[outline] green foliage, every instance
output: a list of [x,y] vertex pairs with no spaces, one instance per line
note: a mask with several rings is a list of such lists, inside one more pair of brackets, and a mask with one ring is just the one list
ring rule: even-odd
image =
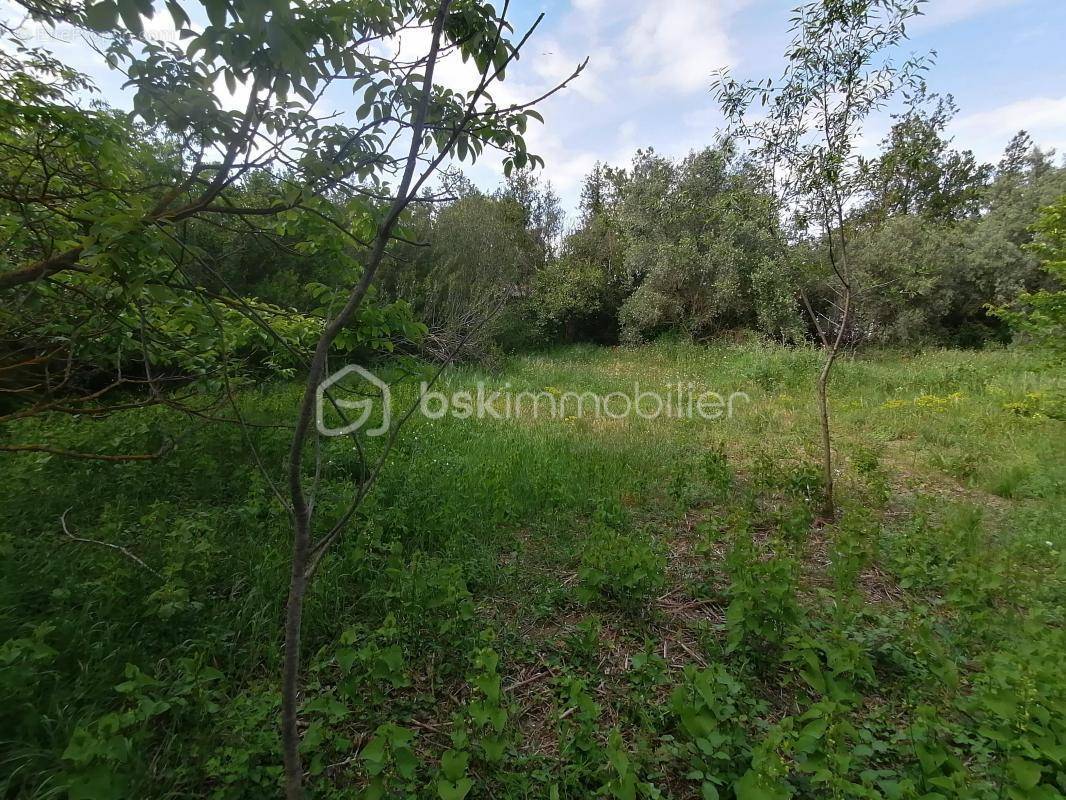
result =
[[[537,272],[530,316],[540,337],[613,343],[620,338],[636,342],[668,331],[700,338],[742,328],[787,341],[815,335],[800,297],[801,290],[821,321],[836,315],[826,237],[810,233],[817,216],[798,219],[794,229],[778,224],[752,154],[738,153],[735,143],[721,141],[676,163],[649,151],[639,151],[629,171],[598,165],[586,178],[580,224],[563,241],[559,256]],[[1010,339],[1002,315],[989,315],[987,305],[1002,307],[1022,293],[1047,292],[1053,286],[1041,270],[1031,228],[1041,208],[1062,195],[1066,171],[1022,134],[1015,138],[998,168],[976,162],[971,153],[952,150],[945,131],[955,111],[952,99],[927,95],[923,88],[911,98],[874,159],[857,159],[845,182],[856,203],[845,215],[849,267],[856,297],[853,336],[875,344],[981,346]]]
[[662,796],[654,786],[639,779],[637,769],[625,747],[620,733],[616,729],[609,732],[605,754],[609,765],[607,772],[607,779],[597,791],[614,800],[635,800],[638,796],[656,798]]
[[716,447],[710,450],[703,456],[702,463],[705,478],[710,488],[713,501],[725,501],[733,488],[734,482],[734,476],[733,471],[728,462],[728,458],[722,443],[718,443]]
[[979,211],[984,190],[992,171],[991,165],[978,164],[970,151],[961,152],[950,149],[944,131],[958,110],[951,95],[944,97],[929,96],[924,86],[909,100],[907,110],[898,116],[888,135],[881,144],[883,152],[876,158],[862,161],[862,180],[871,196],[863,216],[871,216],[882,222],[893,216],[916,216],[933,220],[955,220],[975,215]]
[[452,749],[445,752],[441,758],[441,777],[437,785],[438,794],[441,800],[463,800],[473,787],[473,781],[468,774],[469,755],[461,751]]
[[[415,133],[413,163],[430,162],[430,173],[446,158],[474,161],[488,149],[503,151],[506,172],[544,164],[525,144],[528,121],[542,119],[528,104],[494,106],[484,90],[501,79],[518,52],[503,33],[510,28],[485,2],[459,2],[444,13],[439,3],[405,1],[333,7],[275,4],[268,9],[244,2],[164,3],[178,34],[170,41],[145,24],[161,4],[103,0],[68,9],[39,3],[27,4],[40,26],[69,25],[92,34],[109,67],[124,74],[133,114],[119,114],[91,97],[94,86],[43,48],[27,47],[14,27],[0,22],[5,51],[0,60],[0,290],[13,298],[0,315],[0,365],[14,418],[79,406],[93,415],[149,404],[182,405],[200,416],[228,399],[232,383],[253,370],[289,377],[307,362],[309,352],[368,270],[377,270],[376,244],[393,256],[407,238],[397,217],[430,174],[409,176],[395,202],[382,179],[396,167],[391,143]],[[401,335],[422,333],[403,302],[377,303],[372,293],[359,289],[355,316],[331,345],[350,359],[368,360],[378,350],[392,351]],[[414,27],[433,27],[439,15],[438,49],[402,64],[375,51],[376,43]],[[464,93],[426,81],[438,52],[471,60],[486,78],[478,88]],[[344,119],[316,108],[331,85],[363,98]],[[231,95],[246,89],[237,109],[224,108],[216,89],[220,78]],[[46,442],[30,444],[30,451],[59,450]],[[111,389],[133,390],[135,401]],[[164,392],[184,383],[187,393]]]
[[[54,447],[0,465],[0,790],[7,797],[271,797],[280,791],[276,642],[286,577],[290,517],[273,501],[300,389],[292,378],[367,266],[375,239],[399,263],[332,342],[334,356],[364,361],[395,356],[405,343],[438,358],[489,319],[465,356],[482,357],[509,340],[627,342],[680,333],[701,340],[739,328],[798,345],[690,345],[677,336],[642,350],[582,348],[507,361],[498,375],[465,366],[444,379],[454,388],[485,382],[607,391],[685,381],[753,395],[736,416],[715,421],[416,420],[321,568],[306,602],[301,752],[317,797],[974,798],[1060,797],[1066,791],[1066,467],[1061,446],[1061,380],[1023,353],[861,353],[839,365],[842,516],[831,525],[814,516],[823,482],[799,433],[815,417],[797,400],[817,354],[802,345],[801,306],[832,318],[829,272],[816,266],[830,240],[819,226],[850,237],[857,290],[864,296],[855,339],[966,344],[996,337],[985,306],[1058,357],[1063,323],[1063,171],[1020,135],[995,171],[952,149],[943,134],[950,102],[925,113],[917,104],[892,129],[881,156],[849,160],[851,121],[873,109],[922,64],[905,62],[899,73],[879,60],[883,44],[898,43],[910,3],[812,3],[799,11],[787,92],[775,110],[795,124],[792,186],[806,201],[791,231],[784,230],[773,175],[725,140],[676,162],[641,150],[628,171],[597,166],[583,188],[582,221],[562,242],[558,198],[527,169],[544,162],[526,149],[525,128],[540,115],[438,85],[429,92],[429,129],[414,141],[424,160],[436,153],[472,160],[488,147],[503,149],[506,186],[489,196],[449,175],[449,202],[425,195],[386,242],[392,143],[407,136],[420,107],[420,70],[381,55],[380,42],[431,24],[439,5],[411,1],[271,6],[216,0],[164,4],[181,36],[155,41],[145,29],[153,3],[28,4],[36,17],[98,32],[108,62],[130,78],[133,115],[90,101],[86,79],[43,50],[0,47],[0,369],[4,442],[49,441]],[[458,0],[442,19],[445,49],[500,74],[514,53],[494,7]],[[315,508],[340,513],[383,443],[318,440]],[[806,112],[855,81],[855,64],[883,63],[845,114],[822,107],[825,142],[807,140]],[[61,461],[53,451],[114,452],[146,441],[168,441],[167,460],[117,465]],[[351,119],[327,120],[314,105],[329,87],[353,88]],[[865,201],[825,226],[825,188]],[[222,397],[252,425],[220,425],[213,404]],[[225,109],[215,90],[242,88],[248,106]],[[414,387],[398,382],[397,406],[414,399]]]
[[389,723],[378,726],[359,756],[364,765],[370,780],[365,796],[371,800],[387,796],[389,789],[411,786],[419,763],[412,746],[415,736],[413,731],[398,725]]
[[340,646],[335,655],[343,682],[340,687],[344,695],[353,699],[360,697],[367,691],[379,692],[402,688],[411,684],[406,672],[403,646],[395,642],[400,635],[395,617],[390,613],[378,629],[371,632],[355,627],[347,629],[340,638]]
[[508,713],[502,693],[502,679],[498,669],[500,660],[498,654],[490,648],[482,648],[475,653],[474,671],[469,680],[477,692],[467,707],[466,711],[473,730],[472,737],[481,757],[490,764],[500,762],[506,753],[507,741],[505,735]]
[[798,329],[787,268],[781,262],[770,205],[730,142],[721,142],[718,146],[695,153],[676,165],[650,151],[638,153],[621,189],[620,224],[629,232],[624,267],[634,289],[619,311],[623,338],[634,342],[670,327],[698,337],[731,328],[749,327],[773,336],[793,336]]
[[[1017,302],[1023,309],[998,308],[994,312],[1014,328],[1027,336],[1034,344],[1047,350],[1050,357],[1061,362],[1066,356],[1066,292],[1060,288],[1058,291],[1046,290],[1018,295]],[[1066,284],[1066,194],[1055,203],[1042,210],[1040,219],[1034,227],[1037,238],[1029,249],[1043,259],[1043,267],[1051,278],[1061,285]]]
[[417,315],[431,330],[432,355],[443,360],[462,343],[457,356],[460,360],[478,360],[494,354],[509,315],[515,313],[515,295],[532,283],[537,268],[544,262],[544,248],[523,204],[501,193],[490,197],[468,185],[461,185],[458,200],[430,210],[417,209],[410,220],[424,246],[410,248],[411,268],[391,272],[384,287],[389,296],[411,301]]
[[474,652],[472,672],[466,677],[472,691],[469,700],[461,712],[454,716],[455,728],[451,735],[451,747],[441,755],[440,772],[436,785],[437,795],[443,800],[463,800],[474,786],[471,761],[491,769],[503,762],[508,749],[508,710],[499,670],[500,658],[491,647],[479,647]]
[[537,273],[535,287],[537,321],[544,329],[565,328],[586,317],[595,315],[602,309],[607,288],[607,277],[599,267],[592,263],[564,257],[549,264]]
[[[509,360],[495,382],[602,392],[686,381],[745,389],[753,402],[716,423],[661,418],[607,426],[558,421],[419,420],[401,437],[376,494],[322,568],[308,607],[303,757],[316,791],[328,797],[382,790],[385,795],[448,798],[630,796],[957,797],[1052,796],[1063,791],[1062,597],[1066,588],[1062,518],[1066,477],[1057,419],[1003,408],[1033,392],[1048,396],[1060,380],[1037,356],[1005,351],[860,354],[841,363],[838,446],[843,509],[838,524],[818,526],[809,515],[821,489],[799,432],[816,412],[802,398],[814,351],[758,344],[707,346],[673,342],[639,348],[576,348]],[[247,800],[280,792],[276,641],[289,542],[286,519],[233,426],[192,429],[167,460],[113,466],[42,457],[0,463],[10,498],[0,534],[1,787],[11,796],[57,795],[79,786],[87,797],[191,796]],[[54,426],[57,442],[99,449],[146,423],[176,435],[188,422],[179,412],[149,407],[84,425]],[[328,510],[343,504],[353,478],[351,441],[324,440],[318,504]],[[240,390],[241,408],[252,421],[283,421],[300,387],[277,383]],[[282,464],[287,443],[285,430],[254,428],[251,432],[266,463]],[[80,501],[65,517],[72,534],[128,549],[157,574],[110,547],[67,540],[58,522],[74,496]],[[1014,464],[1026,466],[1009,497],[985,494]],[[450,388],[467,388],[487,376],[468,367],[448,372]],[[946,470],[964,461],[976,465],[966,477]],[[413,387],[400,383],[395,402],[411,400]]]
[[[981,190],[982,211],[955,219],[923,213],[896,214],[870,221],[857,218],[849,250],[862,296],[857,311],[862,326],[875,341],[916,344],[931,341],[973,348],[1010,338],[1004,323],[1013,311],[1003,307],[1018,296],[1050,289],[1049,274],[1042,273],[1036,252],[1030,244],[1035,234],[1030,230],[1039,208],[1061,195],[1066,186],[1066,171],[1053,165],[1044,154],[1036,149],[1024,152],[1012,169],[1001,168]],[[990,305],[1007,313],[988,313]],[[894,288],[889,293],[878,289],[888,285]]]
[[661,550],[650,536],[643,532],[617,529],[601,525],[594,525],[589,528],[582,548],[579,575],[582,587],[588,598],[609,601],[631,611],[639,610],[660,591],[664,583],[664,561]]
[[747,714],[761,711],[747,694],[744,686],[720,664],[704,669],[686,666],[682,680],[671,695],[670,706],[679,726],[679,753],[689,771],[686,777],[699,782],[702,798],[715,798],[728,789],[731,781],[740,777],[739,767],[750,759],[752,750],[749,736],[743,724]]
[[276,722],[279,711],[279,698],[274,687],[269,684],[253,687],[227,702],[218,716],[217,723],[222,733],[218,747],[211,752],[204,766],[205,777],[215,787],[211,794],[212,800],[243,800],[280,790],[282,769],[279,751],[280,743]]
[[151,726],[181,719],[207,725],[220,708],[217,684],[224,676],[220,671],[192,658],[183,658],[170,668],[164,667],[160,674],[154,677],[143,672],[134,664],[127,664],[124,671],[125,681],[113,688],[123,699],[121,710],[103,715],[85,726],[75,728],[61,759],[69,765],[64,776],[69,796],[76,800],[100,800],[127,797],[133,789],[134,775],[144,756],[144,748]]
[[770,654],[783,643],[785,636],[799,620],[800,610],[795,597],[796,566],[784,555],[764,559],[755,547],[747,530],[741,528],[735,538],[726,563],[730,578],[729,601],[725,619],[728,632],[728,649],[732,651],[742,646],[762,650],[770,647]]

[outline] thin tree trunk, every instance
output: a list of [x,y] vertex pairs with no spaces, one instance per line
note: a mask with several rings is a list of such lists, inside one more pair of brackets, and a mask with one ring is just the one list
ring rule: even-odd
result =
[[[379,270],[394,229],[403,211],[414,199],[424,183],[453,149],[459,137],[477,117],[476,101],[485,95],[485,90],[519,54],[520,50],[544,17],[542,12],[502,63],[493,62],[484,68],[481,81],[468,99],[466,111],[457,127],[415,180],[433,89],[433,75],[438,58],[445,24],[452,0],[440,0],[432,31],[419,100],[411,121],[411,140],[403,173],[390,208],[378,229],[362,277],[335,318],[328,324],[318,342],[310,364],[289,453],[288,486],[291,496],[294,535],[290,584],[285,617],[285,650],[282,674],[282,734],[286,797],[290,800],[302,800],[302,770],[298,724],[301,629],[306,593],[318,564],[340,529],[349,521],[354,504],[330,532],[312,544],[312,504],[304,493],[302,469],[303,453],[314,415],[317,388],[325,373],[330,346],[358,310]],[[540,102],[563,88],[585,68],[587,58],[571,76],[529,103],[511,107],[517,110]],[[507,5],[505,1],[493,51],[503,35]],[[367,480],[373,482],[388,451],[388,444],[374,473]],[[394,428],[389,445],[404,420],[404,416]],[[369,487],[360,487],[357,504]]]
[[830,343],[820,323],[805,291],[801,287],[798,292],[805,310],[818,337],[822,345],[826,350],[830,349]]
[[332,343],[358,310],[381,264],[393,230],[401,214],[410,202],[412,186],[433,86],[433,77],[445,20],[452,0],[442,0],[434,21],[419,103],[412,120],[412,138],[403,173],[393,202],[379,229],[363,275],[339,313],[327,326],[317,344],[311,363],[289,453],[288,480],[293,509],[294,533],[290,583],[285,616],[285,649],[282,674],[282,710],[281,717],[285,791],[287,800],[303,800],[303,776],[298,725],[301,632],[305,597],[310,578],[308,566],[311,544],[311,508],[304,493],[302,471],[303,453],[314,412],[317,387],[325,372],[329,350]]
[[828,397],[828,389],[832,368],[839,352],[845,330],[849,320],[851,296],[850,286],[845,283],[844,290],[843,311],[837,335],[827,349],[825,359],[817,381],[817,392],[821,431],[824,491],[823,515],[830,521],[836,520],[832,449]]
[[[357,289],[346,308],[327,328],[313,356],[290,450],[289,471],[289,488],[292,500],[294,537],[289,591],[286,606],[285,629],[285,646],[282,680],[282,739],[286,797],[290,800],[302,800],[302,764],[299,751],[300,739],[298,728],[300,654],[303,608],[308,583],[307,565],[311,541],[311,510],[303,491],[301,466],[303,449],[313,416],[316,389],[324,371],[329,348],[336,335],[358,306],[365,291]],[[369,261],[366,274],[371,276],[385,246],[379,243]],[[359,287],[368,283],[365,276]]]
[[828,389],[832,368],[839,353],[850,319],[852,293],[847,258],[847,238],[842,204],[837,195],[835,208],[840,240],[839,267],[833,244],[832,228],[828,226],[828,242],[831,264],[842,288],[843,298],[840,322],[820,372],[817,385],[823,455],[824,503],[823,513],[829,522],[835,520],[837,511],[835,501],[832,448],[829,413]]
[[306,590],[306,579],[304,575],[307,555],[307,536],[296,533],[290,587],[286,607],[282,702],[282,733],[286,799],[291,800],[302,800],[302,765],[299,751],[300,739],[298,729],[300,650],[304,597]]

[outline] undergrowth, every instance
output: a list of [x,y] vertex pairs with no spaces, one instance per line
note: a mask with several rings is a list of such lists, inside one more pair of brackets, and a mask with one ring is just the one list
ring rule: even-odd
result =
[[[305,620],[305,759],[315,797],[562,798],[1055,798],[1066,794],[1066,529],[1066,434],[1041,398],[1058,396],[1062,382],[1012,352],[880,354],[842,361],[834,387],[842,516],[833,526],[822,522],[811,382],[816,353],[757,345],[704,347],[666,343],[641,349],[578,348],[512,360],[499,375],[455,369],[448,384],[607,392],[690,383],[720,392],[745,391],[752,400],[726,420],[415,420],[404,432],[375,492],[317,578]],[[7,498],[0,536],[0,784],[6,796],[35,798],[276,797],[280,783],[277,677],[289,538],[287,519],[235,430],[152,409],[90,423],[48,422],[75,449],[116,449],[147,435],[172,435],[178,445],[163,462],[137,465],[74,463],[45,455],[8,457],[0,465]],[[319,513],[343,509],[355,462],[350,442],[327,441]],[[275,384],[243,392],[248,417],[282,424],[290,419],[299,387]],[[274,481],[285,463],[286,431],[263,427],[253,434]],[[144,562],[64,535],[61,518],[73,535],[121,546]]]

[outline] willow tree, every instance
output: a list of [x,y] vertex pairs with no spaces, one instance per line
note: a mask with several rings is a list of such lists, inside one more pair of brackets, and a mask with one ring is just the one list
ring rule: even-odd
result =
[[834,364],[849,334],[856,292],[848,262],[847,216],[863,192],[861,161],[855,147],[868,115],[886,106],[897,95],[919,90],[929,56],[911,56],[899,61],[897,53],[907,38],[906,24],[919,13],[922,0],[815,0],[795,9],[791,24],[792,39],[785,53],[786,65],[781,77],[741,82],[724,72],[715,79],[714,91],[728,122],[730,135],[749,144],[752,160],[763,167],[768,189],[774,194],[779,218],[793,217],[799,234],[824,242],[836,294],[836,313],[821,320],[810,312],[811,323],[823,346],[824,358],[816,380],[824,485],[824,516],[832,521],[836,514],[828,389]]

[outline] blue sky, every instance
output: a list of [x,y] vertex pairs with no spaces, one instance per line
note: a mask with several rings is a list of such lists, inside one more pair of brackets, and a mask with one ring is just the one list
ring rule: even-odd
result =
[[[530,21],[540,9],[547,14],[527,59],[512,78],[519,84],[543,85],[545,79],[562,75],[564,67],[590,55],[589,72],[542,107],[547,124],[532,134],[532,148],[547,157],[546,173],[571,209],[576,202],[581,178],[596,160],[627,164],[635,148],[650,146],[665,154],[680,155],[711,142],[722,119],[709,92],[710,72],[726,65],[739,77],[759,78],[780,72],[793,2],[778,0],[555,0],[547,3],[524,3],[521,17]],[[957,148],[972,149],[980,159],[996,161],[1010,137],[1020,128],[1028,129],[1038,144],[1066,153],[1066,0],[931,0],[925,7],[926,15],[912,25],[910,48],[917,52],[937,50],[937,61],[927,77],[932,91],[953,94],[960,109],[951,129]],[[876,145],[891,123],[886,114],[871,120],[864,138],[867,151]],[[497,178],[487,163],[475,170],[479,183],[489,184]]]
[[[710,143],[722,121],[709,90],[711,71],[726,65],[739,77],[758,78],[777,74],[781,68],[793,0],[512,0],[512,17],[517,27],[530,24],[541,11],[546,17],[496,98],[501,102],[529,99],[566,75],[586,54],[591,59],[588,69],[572,86],[539,107],[547,123],[531,127],[529,148],[547,159],[545,171],[570,211],[576,206],[582,178],[598,159],[616,165],[628,164],[636,147],[650,147],[675,157]],[[932,91],[953,94],[961,111],[950,129],[958,148],[972,149],[980,159],[995,162],[1012,134],[1025,127],[1039,145],[1066,153],[1066,0],[929,0],[925,16],[912,26],[910,48],[917,52],[938,51],[937,61],[927,77]],[[68,62],[93,76],[110,103],[128,107],[128,98],[120,91],[121,77],[109,72],[97,54],[80,41],[48,41]],[[492,189],[502,177],[498,158],[488,157],[467,172],[481,186]],[[470,67],[454,61],[438,71],[438,78],[459,88],[470,83]],[[885,114],[871,120],[861,147],[871,153],[891,122]],[[0,0],[0,12],[11,19],[14,7]],[[167,14],[160,14],[148,27],[168,24]],[[338,96],[338,105],[351,104],[350,97]]]

